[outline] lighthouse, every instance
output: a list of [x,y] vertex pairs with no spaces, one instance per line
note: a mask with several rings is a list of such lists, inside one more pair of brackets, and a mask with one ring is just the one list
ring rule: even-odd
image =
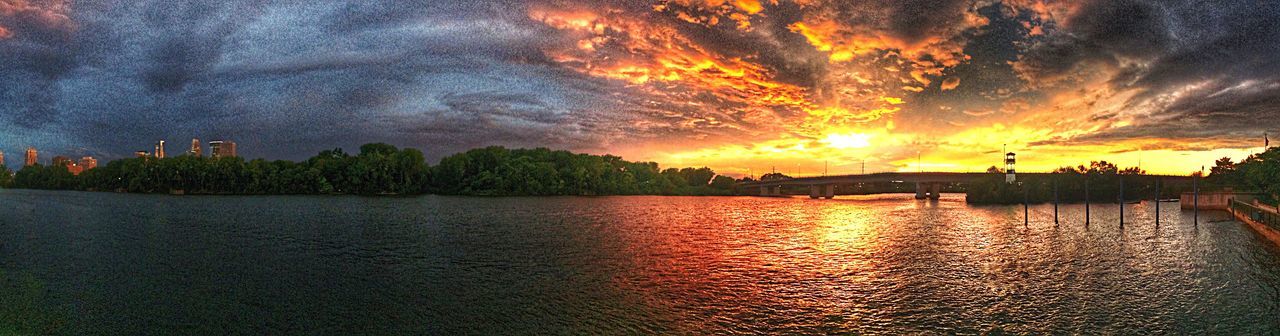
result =
[[1005,153],[1005,165],[1006,183],[1011,184],[1015,183],[1016,179],[1015,172],[1015,165],[1016,161],[1015,157],[1015,153],[1011,152]]

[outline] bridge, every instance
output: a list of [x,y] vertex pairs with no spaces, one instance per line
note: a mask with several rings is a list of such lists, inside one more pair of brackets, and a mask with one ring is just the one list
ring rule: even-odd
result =
[[[882,173],[804,177],[739,183],[735,186],[740,190],[752,190],[758,188],[760,196],[783,196],[782,187],[808,187],[810,198],[834,198],[837,186],[849,186],[868,183],[915,183],[916,199],[938,199],[941,195],[942,188],[949,185],[961,185],[979,179],[995,176],[1003,177],[1004,173],[932,172],[888,172]],[[1149,178],[1157,178],[1174,182],[1190,182],[1191,176],[1151,175],[1140,175]],[[1058,173],[1017,173],[1017,177],[1040,176],[1052,176]]]

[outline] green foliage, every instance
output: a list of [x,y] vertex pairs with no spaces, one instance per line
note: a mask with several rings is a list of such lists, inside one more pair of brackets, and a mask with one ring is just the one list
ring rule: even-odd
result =
[[1230,158],[1223,158],[1216,161],[1214,166],[1210,171],[1210,175],[1205,178],[1209,188],[1228,189],[1239,191],[1263,193],[1262,201],[1273,204],[1280,198],[1280,146],[1261,153],[1252,155],[1239,162],[1232,162]]
[[[1055,195],[1055,185],[1057,199],[1061,202],[1083,202],[1087,198],[1092,202],[1103,203],[1120,201],[1121,192],[1120,187],[1123,179],[1123,193],[1125,201],[1151,198],[1158,192],[1161,197],[1172,197],[1180,191],[1179,186],[1158,183],[1157,178],[1143,175],[1145,172],[1135,167],[1123,169],[1105,161],[1094,161],[1087,166],[1065,167],[1056,169],[1052,175],[1017,175],[1017,182],[1013,184],[1006,183],[1004,174],[997,169],[988,169],[989,176],[969,183],[966,187],[966,197],[968,202],[978,204],[1014,204],[1026,201],[1034,203],[1053,202]],[[1162,189],[1156,190],[1158,184]]]
[[765,174],[760,177],[760,181],[766,181],[779,180],[789,179],[793,178],[782,173],[778,173],[774,172],[775,173],[769,173]]
[[710,168],[659,169],[657,164],[652,162],[628,162],[617,156],[577,154],[566,151],[553,151],[545,148],[527,149],[509,149],[497,146],[475,149],[447,157],[431,169],[432,191],[445,194],[486,195],[626,195],[649,194],[672,195],[724,195],[732,193],[733,178],[723,177],[729,182],[711,183],[717,176]]
[[11,188],[13,183],[13,172],[4,166],[0,166],[0,188]]
[[196,194],[313,194],[336,193],[365,194],[417,194],[426,191],[429,170],[420,151],[413,149],[398,149],[388,144],[370,144],[363,146],[360,156],[348,156],[340,149],[325,151],[304,162],[254,160],[248,161],[238,157],[224,158],[206,158],[187,155],[163,159],[147,158],[131,158],[112,161],[95,169],[87,170],[77,177],[67,173],[64,167],[45,168],[37,165],[25,168],[17,174],[15,186],[21,188],[44,189],[72,189],[145,193],[165,193],[179,191]]
[[543,148],[532,149],[480,148],[446,157],[435,167],[427,166],[422,152],[415,149],[399,149],[385,143],[361,145],[359,154],[352,156],[340,149],[326,150],[303,162],[254,160],[184,156],[161,159],[149,158],[132,158],[116,160],[73,177],[64,167],[28,167],[17,174],[15,187],[37,189],[69,189],[147,193],[166,193],[180,191],[190,194],[397,194],[406,195],[428,193],[471,195],[625,195],[648,194],[675,195],[732,195],[734,180],[726,176],[717,176],[709,167],[660,170],[654,162],[629,162],[615,156],[577,154]]
[[44,166],[39,164],[25,167],[14,175],[13,180],[14,187],[21,188],[30,188],[63,190],[74,189],[77,185],[77,181],[74,175],[69,172],[65,166]]

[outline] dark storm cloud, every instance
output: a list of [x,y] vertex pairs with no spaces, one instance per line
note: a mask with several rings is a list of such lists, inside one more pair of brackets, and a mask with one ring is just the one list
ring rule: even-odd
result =
[[[578,122],[565,121],[538,99],[557,94],[550,87],[552,73],[520,70],[519,64],[538,64],[547,29],[528,20],[522,5],[504,1],[462,2],[420,1],[358,1],[323,4],[295,4],[277,1],[143,1],[115,4],[86,3],[64,6],[59,2],[21,2],[17,11],[8,0],[0,1],[0,59],[0,123],[4,123],[3,150],[36,144],[51,152],[74,151],[109,157],[121,157],[163,138],[174,144],[191,137],[236,139],[246,155],[297,159],[327,147],[354,146],[366,141],[384,141],[427,149],[433,158],[442,155],[418,134],[387,133],[382,121],[422,106],[440,106],[452,116],[420,115],[416,122],[439,126],[434,136],[444,140],[472,133],[472,116],[545,125],[536,127],[492,129],[510,139],[535,139],[553,128]],[[593,136],[572,132],[560,134],[560,143],[597,140]],[[482,137],[469,145],[487,144]]]
[[1083,5],[1059,29],[1034,44],[1015,64],[1032,83],[1052,83],[1084,72],[1110,68],[1109,85],[1116,91],[1133,91],[1134,95],[1125,103],[1121,112],[1148,111],[1131,126],[1121,127],[1079,137],[1081,141],[1097,141],[1147,137],[1166,137],[1190,139],[1207,139],[1221,137],[1252,137],[1276,125],[1265,121],[1280,118],[1280,52],[1280,1],[1197,2],[1193,1],[1093,1]]
[[[1276,2],[1098,1],[1071,4],[1070,16],[1048,19],[999,15],[1000,3],[964,0],[762,2],[758,12],[741,1],[383,0],[304,2],[274,0],[69,2],[56,0],[0,0],[0,151],[32,145],[118,158],[162,138],[178,144],[191,137],[234,139],[248,156],[297,159],[327,148],[377,141],[424,148],[430,158],[482,145],[545,146],[579,150],[608,150],[614,144],[671,138],[675,141],[716,137],[723,142],[744,142],[757,135],[805,137],[797,129],[812,110],[828,104],[855,106],[887,96],[907,98],[902,115],[923,106],[949,106],[960,119],[964,110],[995,119],[1008,100],[1035,101],[1044,90],[1071,90],[1070,83],[1080,72],[1104,71],[1111,89],[1136,93],[1123,109],[1096,111],[1099,124],[1143,111],[1151,116],[1131,126],[1111,129],[1079,140],[1156,136],[1211,137],[1244,136],[1278,116],[1277,85],[1280,80],[1280,32]],[[874,43],[876,51],[856,50],[853,59],[830,59],[838,47],[853,48]],[[1047,34],[1032,36],[1022,22],[1042,24]],[[809,23],[814,37],[803,34],[795,23]],[[924,71],[928,80],[913,80],[907,73]],[[924,92],[900,94],[903,86]]]
[[1167,51],[1173,42],[1167,23],[1170,19],[1166,9],[1159,5],[1138,0],[1120,0],[1116,1],[1092,1],[1084,3],[1067,22],[1066,26],[1034,44],[1021,58],[1018,64],[1024,75],[1035,81],[1043,80],[1052,81],[1061,76],[1067,76],[1079,66],[1116,66],[1121,62],[1155,57]]
[[753,18],[750,30],[740,29],[736,23],[726,20],[714,25],[697,24],[682,21],[672,14],[680,11],[699,12],[698,8],[694,8],[672,4],[663,13],[650,14],[653,10],[645,7],[635,8],[636,15],[652,16],[677,28],[685,36],[702,47],[729,58],[742,58],[749,59],[773,71],[775,75],[774,80],[809,88],[815,87],[828,70],[826,56],[810,47],[803,36],[793,33],[787,25],[803,20],[804,9],[795,3],[765,4],[770,15]]

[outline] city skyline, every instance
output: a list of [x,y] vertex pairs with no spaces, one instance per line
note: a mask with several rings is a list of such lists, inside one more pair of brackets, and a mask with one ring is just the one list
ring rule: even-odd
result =
[[0,107],[0,144],[26,144],[55,151],[109,158],[129,157],[141,139],[227,136],[246,146],[248,157],[297,160],[326,149],[378,142],[422,149],[429,160],[482,146],[543,147],[618,156],[672,166],[708,166],[737,176],[778,166],[808,174],[868,171],[979,171],[1000,163],[1003,144],[1019,154],[1021,170],[1036,171],[1103,160],[1160,173],[1186,174],[1225,156],[1238,160],[1263,148],[1263,132],[1275,132],[1280,102],[1280,8],[1247,2],[1047,1],[699,1],[389,1],[338,1],[322,5],[220,1],[141,1],[118,5],[56,1],[24,1],[0,12],[0,52],[11,61],[0,68],[7,95]]
[[[47,165],[56,165],[58,159],[66,159],[71,163],[81,166],[89,166],[89,170],[97,166],[97,160],[104,157],[97,157],[90,155],[85,155],[78,161],[70,160],[67,155],[78,156],[82,154],[70,153],[62,153],[48,159]],[[110,160],[142,156],[160,158],[166,158],[165,147],[166,140],[158,140],[153,145],[153,151],[134,151],[131,155],[120,157],[107,157],[103,159]],[[47,164],[40,161],[40,150],[34,146],[28,146],[24,152],[23,161],[21,165],[14,167],[19,169],[24,166],[29,166],[33,162],[39,164]],[[229,144],[229,148],[222,152],[217,152],[215,148],[210,151],[220,155],[214,157],[224,156],[229,157],[238,157],[236,142],[229,140],[214,140],[209,143]],[[183,155],[190,155],[201,156],[202,150],[198,138],[193,138],[190,149],[181,153]],[[4,150],[0,148],[0,166],[10,167],[5,160]]]

